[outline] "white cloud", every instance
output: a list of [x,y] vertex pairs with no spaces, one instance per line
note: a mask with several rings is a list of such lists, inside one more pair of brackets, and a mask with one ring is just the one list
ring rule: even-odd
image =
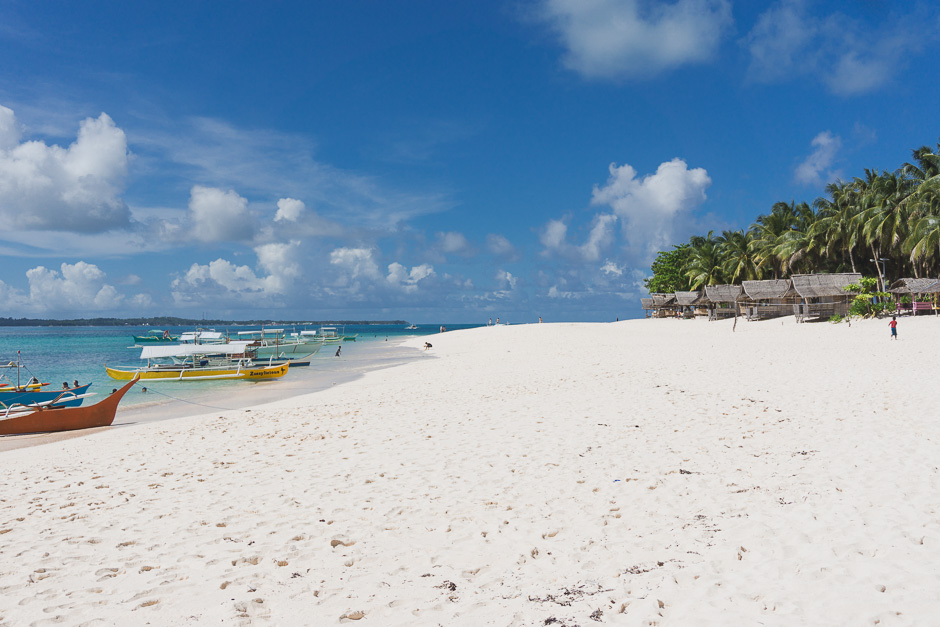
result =
[[352,279],[362,278],[375,279],[379,277],[378,267],[373,257],[373,253],[372,249],[366,248],[352,248],[342,247],[334,250],[330,253],[330,263],[343,269],[349,272]]
[[516,257],[516,250],[512,243],[507,238],[502,235],[496,234],[488,234],[486,237],[486,242],[489,252],[497,256],[504,257]]
[[292,241],[288,243],[269,243],[255,247],[254,250],[258,258],[259,266],[268,273],[266,290],[281,294],[286,293],[293,281],[301,275],[301,268],[297,255],[301,245],[301,241]]
[[411,293],[418,291],[418,283],[424,279],[435,276],[433,266],[426,264],[422,264],[418,266],[412,267],[410,271],[403,265],[397,262],[394,262],[388,265],[388,273],[386,277],[386,282],[392,286],[401,289],[406,292]]
[[602,187],[594,186],[592,204],[610,206],[622,221],[622,228],[629,253],[644,262],[652,258],[656,251],[664,249],[675,241],[677,233],[681,228],[688,226],[688,218],[692,210],[706,200],[705,190],[711,185],[711,179],[703,168],[689,169],[683,160],[677,158],[659,165],[656,173],[638,178],[636,170],[628,165],[618,166],[612,163],[609,168],[610,175],[606,184]]
[[247,200],[231,190],[226,191],[216,188],[196,185],[192,188],[189,204],[193,226],[193,236],[199,240],[208,242],[227,241],[237,241],[250,239],[254,231],[250,215],[247,209]]
[[547,250],[560,250],[566,245],[567,226],[563,220],[551,219],[542,230],[539,237],[542,244]]
[[52,312],[63,311],[99,311],[112,309],[120,305],[124,297],[112,286],[105,283],[106,274],[95,265],[80,261],[74,264],[62,263],[58,272],[41,266],[28,270],[26,274],[29,285],[29,307],[35,310]]
[[818,134],[812,141],[813,152],[795,168],[795,178],[797,182],[808,185],[819,185],[835,178],[837,174],[828,170],[842,147],[841,137],[833,135],[830,131],[825,131]]
[[600,269],[605,275],[612,276],[621,276],[623,273],[625,268],[607,259],[605,263]]
[[595,216],[594,223],[589,235],[588,239],[580,248],[581,255],[585,260],[592,261],[599,259],[602,252],[605,248],[609,246],[613,239],[613,227],[618,219],[616,215],[608,214],[600,214]]
[[277,204],[278,208],[274,220],[277,221],[283,221],[296,222],[305,211],[305,206],[302,201],[291,198],[284,198],[279,200]]
[[499,284],[501,289],[509,289],[511,290],[516,288],[518,282],[518,278],[508,271],[504,270],[499,270],[496,272],[495,279]]
[[437,234],[437,245],[444,254],[456,254],[464,256],[472,255],[473,251],[472,247],[466,237],[460,233],[456,232],[442,232]]
[[543,0],[541,15],[558,35],[566,49],[564,65],[588,78],[646,77],[687,64],[707,62],[715,56],[724,33],[732,23],[731,6],[729,0],[678,0],[672,3],[654,2],[647,0]]
[[81,122],[76,140],[67,148],[35,141],[21,142],[14,111],[0,106],[0,218],[8,228],[96,233],[129,226],[130,212],[121,197],[129,159],[126,136],[104,112],[97,118],[87,118]]
[[833,93],[847,95],[872,91],[888,83],[914,54],[919,53],[925,42],[935,37],[924,19],[913,12],[892,20],[889,15],[872,25],[866,25],[856,19],[838,12],[827,15],[810,15],[805,0],[782,0],[763,12],[744,41],[751,56],[748,75],[751,79],[763,82],[775,82],[808,75],[816,78]]

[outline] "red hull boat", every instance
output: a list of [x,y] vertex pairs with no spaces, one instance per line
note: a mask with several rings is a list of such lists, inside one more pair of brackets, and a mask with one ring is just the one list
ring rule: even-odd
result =
[[16,435],[32,433],[48,433],[109,426],[113,423],[118,405],[125,394],[139,380],[135,378],[100,402],[91,406],[68,407],[58,407],[54,405],[46,407],[38,407],[25,414],[18,413],[7,418],[0,411],[0,435]]

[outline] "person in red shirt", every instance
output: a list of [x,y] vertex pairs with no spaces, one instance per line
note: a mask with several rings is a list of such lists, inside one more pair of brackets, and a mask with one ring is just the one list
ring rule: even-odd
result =
[[891,331],[891,339],[896,340],[897,338],[897,321],[895,316],[892,316],[892,320],[889,324]]

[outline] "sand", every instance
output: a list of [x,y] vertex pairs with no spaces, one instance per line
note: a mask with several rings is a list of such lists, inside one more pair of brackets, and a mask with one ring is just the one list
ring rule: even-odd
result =
[[[137,425],[0,454],[0,625],[314,625],[343,623],[381,625],[897,625],[934,624],[940,612],[940,429],[933,404],[940,319],[901,319],[898,342],[890,342],[886,320],[836,325],[773,321],[745,323],[646,319],[606,324],[541,324],[477,329],[436,335],[416,360],[317,392],[260,407]],[[426,338],[408,341],[417,352]]]

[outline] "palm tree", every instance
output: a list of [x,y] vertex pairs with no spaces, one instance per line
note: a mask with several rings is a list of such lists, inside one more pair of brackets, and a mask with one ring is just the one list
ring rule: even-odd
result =
[[690,239],[691,251],[686,267],[686,273],[690,280],[692,289],[695,290],[707,285],[715,285],[723,282],[721,247],[721,242],[714,236],[711,230],[706,237],[696,236]]
[[[873,259],[879,259],[882,254],[892,258],[900,275],[902,271],[902,242],[906,238],[909,227],[908,220],[909,209],[906,200],[913,190],[910,179],[904,175],[903,170],[892,172],[882,172],[873,178],[867,188],[867,208],[864,214],[862,232],[865,239],[872,247]],[[887,281],[878,267],[882,292]]]
[[751,234],[739,230],[731,231],[723,231],[721,247],[723,260],[722,269],[724,275],[732,284],[742,280],[754,280],[761,277],[761,272],[755,251],[754,240]]
[[759,216],[750,229],[754,243],[754,249],[758,265],[762,271],[768,268],[772,271],[775,279],[780,278],[779,274],[786,271],[786,260],[779,258],[777,254],[782,238],[792,227],[794,220],[794,212],[793,203],[778,202],[773,206],[770,214]]
[[853,251],[860,240],[860,235],[857,217],[859,209],[852,184],[839,180],[826,186],[826,192],[831,198],[818,197],[814,203],[817,213],[817,218],[811,229],[811,235],[816,241],[823,255],[831,261],[836,259],[836,268],[841,264],[843,255],[848,258],[849,264],[853,273],[857,272]]

